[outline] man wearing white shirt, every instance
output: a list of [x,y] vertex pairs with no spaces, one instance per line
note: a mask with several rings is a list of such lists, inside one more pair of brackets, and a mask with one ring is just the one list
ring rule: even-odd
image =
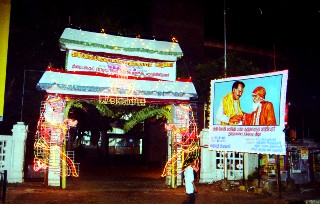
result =
[[185,182],[186,194],[188,195],[187,202],[185,203],[191,204],[195,204],[195,192],[197,192],[196,187],[194,183],[194,171],[197,171],[198,169],[197,167],[198,163],[198,159],[196,159],[186,167],[184,171],[184,176]]

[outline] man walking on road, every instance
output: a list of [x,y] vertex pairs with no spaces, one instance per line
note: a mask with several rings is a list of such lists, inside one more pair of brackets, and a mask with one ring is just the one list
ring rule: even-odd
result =
[[194,181],[194,171],[198,171],[197,164],[198,166],[198,159],[196,159],[192,161],[194,162],[189,163],[191,164],[187,166],[184,171],[185,182],[186,194],[188,195],[187,199],[185,203],[191,204],[195,204],[195,194],[197,191]]

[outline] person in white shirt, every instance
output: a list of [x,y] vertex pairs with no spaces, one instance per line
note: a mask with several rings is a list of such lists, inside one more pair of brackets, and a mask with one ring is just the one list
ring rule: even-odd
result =
[[198,163],[198,159],[193,160],[193,162],[189,163],[191,164],[187,166],[184,171],[185,186],[187,197],[186,203],[191,204],[195,204],[195,194],[197,191],[194,181],[194,171],[198,171],[198,166],[197,168]]

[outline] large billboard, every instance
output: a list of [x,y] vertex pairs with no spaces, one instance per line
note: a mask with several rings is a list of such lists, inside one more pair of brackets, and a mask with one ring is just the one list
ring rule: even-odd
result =
[[6,74],[7,60],[8,44],[9,32],[10,12],[10,1],[8,0],[0,0],[0,52],[0,121],[4,120],[3,119],[4,102],[5,88]]
[[77,71],[94,72],[111,75],[117,75],[119,71],[121,65],[126,65],[126,75],[131,76],[145,78],[153,78],[163,80],[172,81],[176,81],[176,61],[162,61],[158,60],[157,62],[142,61],[138,59],[134,60],[127,60],[104,56],[101,54],[90,52],[79,51],[73,50],[68,50],[67,55],[66,70],[71,71]]
[[285,140],[285,134],[283,131],[285,127],[285,111],[288,70],[276,72],[254,75],[221,79],[211,81],[211,90],[210,123],[209,127],[210,139],[210,150],[221,151],[232,151],[266,154],[275,154],[286,155]]

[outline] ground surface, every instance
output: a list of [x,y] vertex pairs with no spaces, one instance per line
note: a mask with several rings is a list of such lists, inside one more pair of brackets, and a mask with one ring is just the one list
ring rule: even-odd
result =
[[[6,195],[6,203],[22,203],[26,204],[31,203],[70,203],[150,203],[154,204],[158,203],[183,203],[186,197],[183,185],[173,190],[165,184],[165,179],[160,176],[162,172],[162,165],[148,164],[138,162],[132,163],[124,161],[119,162],[107,160],[99,160],[96,158],[88,158],[80,163],[80,178],[67,178],[67,189],[62,189],[59,187],[48,187],[44,186],[42,181],[30,181],[19,184],[9,184]],[[317,200],[315,203],[319,203],[320,197],[319,189],[312,188],[302,193],[300,191],[284,192],[282,195],[277,192],[270,194],[256,194],[252,192],[247,192],[241,191],[236,187],[227,191],[220,190],[218,182],[211,184],[197,184],[199,191],[196,196],[197,203],[251,203],[302,203]]]

